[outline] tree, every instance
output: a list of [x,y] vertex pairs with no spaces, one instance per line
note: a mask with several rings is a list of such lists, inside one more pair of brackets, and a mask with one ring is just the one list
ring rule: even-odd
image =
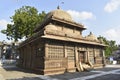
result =
[[4,34],[6,34],[7,38],[8,39],[12,39],[10,40],[14,39],[14,41],[18,41],[18,39],[22,39],[23,37],[28,38],[28,37],[33,35],[33,31],[35,27],[37,24],[42,22],[46,14],[43,10],[42,13],[38,13],[37,9],[33,7],[29,6],[23,6],[22,8],[15,10],[15,14],[11,17],[10,16],[11,22],[14,24],[7,24],[7,29],[5,30],[0,31]]
[[112,55],[112,52],[118,49],[118,46],[117,46],[115,41],[111,40],[107,40],[105,37],[99,36],[98,38],[99,40],[102,39],[104,44],[107,45],[105,49],[105,53],[106,57],[108,57]]

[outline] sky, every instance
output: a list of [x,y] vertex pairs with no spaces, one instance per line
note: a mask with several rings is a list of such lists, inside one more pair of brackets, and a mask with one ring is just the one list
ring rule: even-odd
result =
[[[36,8],[39,12],[40,14],[43,10],[44,11],[47,13],[58,8],[56,7],[59,5],[61,9],[66,11],[72,16],[73,20],[84,25],[87,29],[88,30],[83,31],[83,36],[86,36],[91,32],[98,37],[98,36],[102,35],[101,36],[105,37],[109,40],[115,40],[117,44],[120,44],[120,10],[120,0],[1,0],[0,3],[0,31],[4,29],[6,29],[7,24],[10,23],[11,23],[11,21],[10,17],[14,15],[15,11],[23,6],[31,6]],[[4,34],[0,33],[0,41],[6,40],[4,41],[9,41]]]

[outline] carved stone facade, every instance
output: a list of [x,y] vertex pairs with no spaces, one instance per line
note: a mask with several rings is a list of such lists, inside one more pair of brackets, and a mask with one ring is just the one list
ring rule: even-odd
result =
[[73,21],[70,15],[66,12],[60,9],[58,9],[53,11],[52,11],[47,14],[44,21],[39,25],[37,27],[34,31],[35,34],[31,37],[20,44],[19,49],[20,55],[20,59],[18,65],[21,67],[34,70],[39,73],[46,75],[52,74],[56,74],[63,73],[67,71],[69,72],[82,71],[88,68],[88,67],[92,68],[103,67],[105,64],[105,60],[104,51],[105,45],[100,41],[91,33],[88,36],[84,37],[82,35],[82,31],[86,29],[82,24],[77,23]]

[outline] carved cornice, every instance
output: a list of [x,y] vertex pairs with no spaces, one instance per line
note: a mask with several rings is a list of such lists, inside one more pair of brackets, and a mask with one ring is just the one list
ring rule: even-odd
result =
[[[59,40],[61,40],[66,38],[66,40],[67,38],[69,42],[69,40],[73,40],[73,39],[77,41],[75,42],[80,41],[84,43],[85,42],[92,44],[90,43],[93,43],[97,45],[99,44],[102,45],[106,46],[103,44],[98,40],[92,40],[86,39],[86,38],[79,35],[80,36],[76,35],[76,36],[72,34],[66,34],[62,32],[58,31],[56,31],[56,33],[50,30],[51,31],[46,31],[45,30],[46,34],[45,36],[49,35],[47,36],[51,35],[49,36],[54,36],[55,40],[56,38]],[[60,38],[58,38],[58,37],[59,37]]]

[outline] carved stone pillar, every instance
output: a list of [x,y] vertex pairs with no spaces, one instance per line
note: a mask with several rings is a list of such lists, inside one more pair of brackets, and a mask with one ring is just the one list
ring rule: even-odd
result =
[[48,43],[45,43],[45,57],[48,57]]
[[85,62],[88,62],[88,54],[86,50],[85,53]]
[[94,49],[94,55],[95,65],[96,63],[96,49]]
[[75,48],[75,63],[78,63],[78,51],[76,45]]
[[67,57],[67,52],[66,45],[64,45],[64,55],[66,59]]
[[105,56],[104,50],[102,50],[103,60],[103,64],[106,65]]
[[85,52],[87,53],[87,61],[89,61],[89,51]]
[[68,64],[67,53],[67,48],[65,47],[67,47],[65,43],[64,46],[64,51],[65,63],[66,63],[65,66],[66,70],[68,68]]

